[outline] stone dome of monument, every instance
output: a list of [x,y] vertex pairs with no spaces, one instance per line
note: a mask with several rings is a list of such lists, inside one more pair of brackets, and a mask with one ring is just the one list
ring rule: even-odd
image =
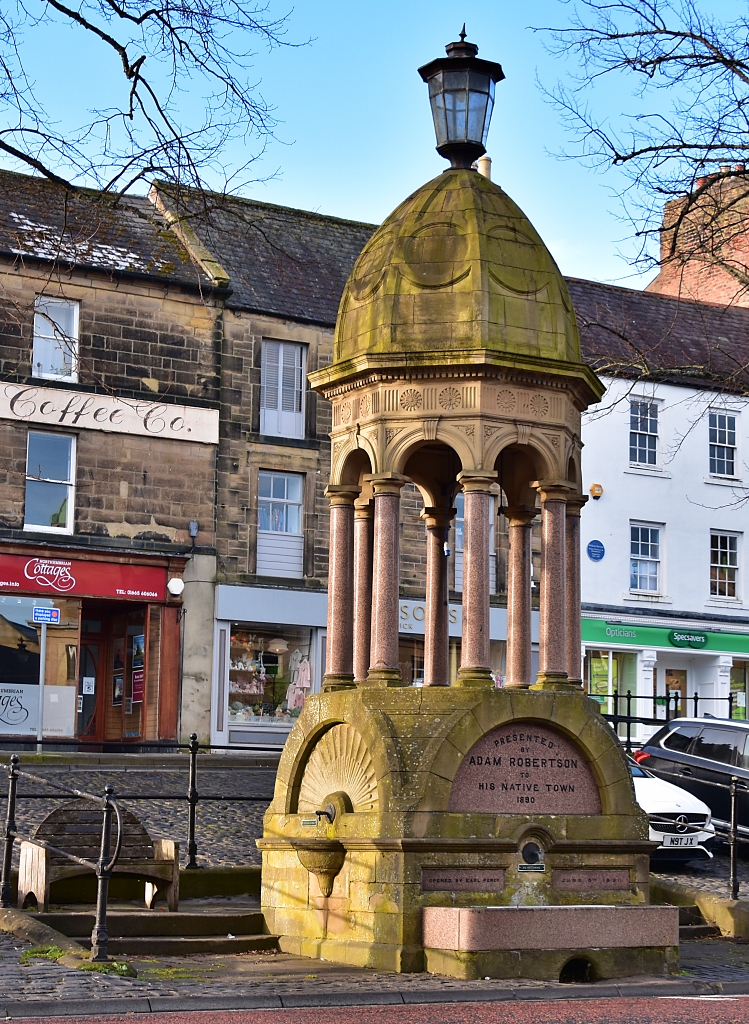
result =
[[450,168],[418,189],[385,220],[362,251],[349,277],[341,300],[335,336],[333,376],[348,376],[368,369],[465,364],[490,364],[531,369],[560,363],[559,372],[581,362],[579,337],[573,307],[565,281],[546,246],[526,216],[500,187],[472,169]]

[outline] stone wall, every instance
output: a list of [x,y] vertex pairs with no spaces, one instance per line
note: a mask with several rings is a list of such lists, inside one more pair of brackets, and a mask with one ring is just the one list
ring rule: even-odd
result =
[[235,582],[250,582],[256,580],[257,506],[258,472],[263,469],[304,474],[304,578],[312,585],[326,585],[328,563],[328,502],[324,495],[330,464],[330,405],[308,389],[305,396],[305,438],[300,440],[260,435],[260,386],[262,343],[264,339],[302,343],[307,346],[307,370],[316,369],[322,360],[329,362],[332,348],[332,331],[227,310],[224,317],[221,389],[222,417],[218,464],[217,547],[225,579]]
[[105,275],[78,271],[66,275],[20,263],[0,274],[0,370],[5,380],[27,378],[31,373],[34,298],[38,294],[80,301],[80,357],[79,382],[134,396],[152,399],[158,394],[165,402],[192,399],[214,402],[218,399],[217,354],[220,311],[195,292],[155,281],[109,280]]
[[[80,364],[77,385],[125,398],[215,406],[217,399],[217,311],[197,293],[156,283],[107,279],[104,275],[79,272],[58,276],[19,264],[0,275],[0,367],[7,383],[30,382],[35,295],[42,293],[80,302]],[[139,547],[189,546],[189,522],[196,519],[201,526],[196,542],[200,547],[214,545],[215,446],[177,440],[72,428],[77,435],[76,456],[75,534],[80,536],[118,538]],[[0,445],[9,456],[0,471],[0,532],[23,529],[27,425],[0,420]],[[45,387],[56,387],[55,381],[43,381]]]

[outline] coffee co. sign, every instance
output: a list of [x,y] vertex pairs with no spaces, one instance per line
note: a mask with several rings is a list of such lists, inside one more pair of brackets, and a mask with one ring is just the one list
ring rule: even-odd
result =
[[113,396],[43,387],[6,384],[0,388],[0,418],[55,427],[62,426],[156,437],[210,444],[218,444],[218,411],[214,409],[196,408],[150,401],[127,400]]
[[127,600],[164,601],[166,596],[166,569],[158,567],[99,562],[0,554],[0,591],[42,594],[47,597],[64,596],[84,596],[117,598]]

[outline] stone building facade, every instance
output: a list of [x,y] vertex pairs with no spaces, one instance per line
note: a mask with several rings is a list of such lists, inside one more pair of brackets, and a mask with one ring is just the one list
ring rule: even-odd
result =
[[[191,661],[191,643],[181,643],[183,621],[212,611],[211,600],[202,612],[195,587],[181,588],[190,553],[213,549],[219,385],[218,368],[220,309],[211,296],[212,284],[175,236],[153,214],[151,203],[134,201],[114,208],[98,195],[67,196],[45,181],[3,172],[0,209],[0,444],[6,456],[0,474],[0,615],[9,628],[0,652],[0,735],[118,743],[173,740],[179,733],[181,666]],[[44,656],[39,616],[51,611]]]
[[[9,647],[32,653],[0,682],[32,687],[40,636],[27,613],[36,599],[50,605],[49,587],[17,577],[31,557],[96,566],[101,580],[115,572],[158,572],[157,585],[112,587],[158,593],[159,600],[137,601],[148,665],[115,671],[113,637],[99,643],[104,684],[81,659],[98,644],[83,622],[130,630],[131,597],[74,587],[58,639],[56,676],[48,685],[76,683],[65,729],[110,742],[198,736],[216,743],[282,744],[306,697],[322,685],[327,641],[329,502],[323,493],[331,470],[331,431],[355,426],[362,416],[333,425],[331,404],[310,389],[306,375],[323,371],[333,358],[333,333],[344,284],[374,226],[245,200],[209,196],[176,198],[156,184],[148,196],[111,209],[92,195],[64,204],[42,182],[5,174],[0,219],[3,319],[0,335],[0,435],[8,456],[0,473],[0,602],[19,595],[27,602]],[[583,357],[604,378],[643,390],[651,372],[682,388],[724,388],[745,328],[745,312],[572,279],[568,284],[579,327]],[[410,481],[400,490],[399,671],[417,686],[423,678],[428,534],[422,492]],[[26,515],[28,487],[63,484],[29,474],[29,431],[74,438],[70,523],[35,532]],[[489,494],[491,668],[499,684],[506,679],[508,517],[502,464]],[[75,312],[76,380],[32,366],[36,334],[46,341],[40,296]],[[447,543],[449,674],[457,678],[461,647],[464,505],[459,491]],[[536,519],[532,532],[532,672],[538,667],[540,528]],[[630,613],[626,605],[603,607],[598,592],[586,593],[583,573],[584,632],[592,638],[607,615]],[[693,622],[697,601],[686,597],[678,613],[639,596],[637,613]],[[603,645],[597,638],[583,669],[598,680]],[[185,580],[182,596],[169,596],[164,582],[175,576]],[[130,703],[142,704],[139,723],[123,714]],[[659,518],[645,496],[641,519]],[[607,432],[594,415],[582,429]],[[743,630],[739,605],[731,610],[735,629]],[[603,651],[616,669],[616,651]],[[677,367],[691,365],[689,380]]]

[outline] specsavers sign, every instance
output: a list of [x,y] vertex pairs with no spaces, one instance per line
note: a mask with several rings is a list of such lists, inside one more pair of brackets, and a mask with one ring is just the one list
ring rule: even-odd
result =
[[588,644],[597,644],[603,647],[624,645],[642,648],[680,648],[724,653],[749,654],[749,634],[745,634],[719,631],[665,628],[626,623],[618,623],[582,618],[582,640]]

